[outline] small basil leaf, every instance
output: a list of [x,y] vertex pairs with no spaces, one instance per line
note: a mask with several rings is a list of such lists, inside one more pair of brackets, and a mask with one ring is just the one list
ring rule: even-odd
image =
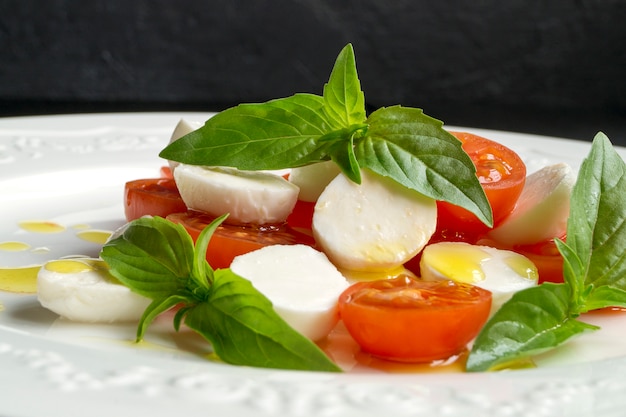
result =
[[353,133],[348,140],[344,142],[338,142],[332,147],[331,158],[340,168],[344,175],[345,175],[352,181],[358,184],[361,184],[361,176],[360,167],[354,153],[354,148]]
[[563,275],[564,281],[570,289],[571,295],[572,296],[570,308],[574,311],[578,311],[581,306],[585,304],[585,300],[586,295],[584,278],[585,268],[582,261],[576,252],[564,242],[559,239],[555,239],[556,246],[563,258]]
[[364,94],[361,88],[359,79],[357,74],[354,51],[352,45],[348,44],[343,49],[338,56],[330,76],[328,83],[324,85],[323,96],[325,105],[324,110],[334,127],[338,129],[358,123],[362,123],[366,118]]
[[339,371],[338,367],[313,343],[287,325],[274,311],[269,300],[255,289],[250,282],[225,269],[215,271],[215,279],[209,299],[188,310],[184,323],[210,341],[216,354],[224,361],[230,364],[272,368],[325,371]]
[[443,200],[465,208],[473,213],[487,225],[492,225],[492,214],[490,205],[476,175],[476,169],[467,153],[463,151],[460,141],[443,129],[441,122],[426,115],[419,109],[396,106],[376,110],[367,120],[369,127],[366,135],[358,141],[355,151],[360,166],[392,179],[405,186],[437,200]]
[[122,235],[106,243],[101,252],[101,256],[109,266],[111,274],[134,291],[149,298],[156,299],[163,299],[186,288],[188,278],[191,273],[193,265],[193,241],[183,227],[158,217],[137,219],[129,224]]
[[210,240],[215,231],[219,226],[229,215],[225,214],[213,220],[213,221],[201,231],[196,241],[194,253],[194,263],[193,272],[191,278],[195,281],[198,286],[208,289],[213,280],[213,270],[206,260],[206,256]]
[[304,165],[328,158],[325,151],[328,144],[318,143],[317,139],[333,130],[323,110],[324,102],[322,97],[309,94],[297,94],[293,96],[257,104],[242,104],[219,113],[206,121],[204,126],[173,142],[160,152],[160,157],[192,165],[229,166],[247,170],[280,169]]
[[166,298],[154,300],[146,309],[143,314],[138,325],[136,337],[138,341],[142,340],[146,331],[149,326],[157,316],[180,303],[185,303],[189,301],[188,297],[181,295],[172,295]]
[[518,292],[498,310],[483,328],[475,341],[467,361],[466,367],[467,371],[484,371],[496,368],[500,365],[508,363],[554,348],[574,336],[589,330],[596,330],[598,327],[575,320],[570,313],[569,304],[571,295],[568,287],[563,284],[544,283],[544,284]]
[[184,318],[189,310],[193,308],[196,304],[192,304],[194,305],[184,305],[179,308],[174,317],[173,321],[173,325],[176,331],[180,331],[179,330]]
[[609,307],[621,307],[626,308],[626,290],[606,285],[605,285],[592,290],[585,301],[585,309],[580,312],[584,312]]

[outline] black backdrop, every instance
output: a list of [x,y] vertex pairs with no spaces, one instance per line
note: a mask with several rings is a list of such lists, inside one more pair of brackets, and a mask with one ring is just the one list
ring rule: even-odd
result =
[[348,41],[354,45],[361,82],[370,108],[396,104],[419,107],[450,124],[511,130],[590,140],[598,130],[604,130],[615,143],[626,144],[626,0],[531,1],[525,0],[354,1],[326,0],[311,1],[195,0],[1,0],[0,5],[0,115],[106,111],[219,110],[240,102],[257,102],[301,92],[320,93],[337,54]]

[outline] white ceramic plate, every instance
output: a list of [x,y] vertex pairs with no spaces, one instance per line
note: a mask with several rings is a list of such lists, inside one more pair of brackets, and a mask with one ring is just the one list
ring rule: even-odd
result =
[[[626,333],[622,329],[626,322],[626,315],[589,316],[585,319],[603,326],[601,331],[583,336],[552,353],[536,359],[540,368],[513,372],[474,374],[452,373],[387,373],[364,369],[339,375],[264,370],[224,365],[205,359],[206,342],[186,331],[176,335],[166,319],[156,323],[141,346],[132,344],[135,326],[91,326],[65,322],[39,306],[34,296],[0,292],[0,416],[67,416],[80,409],[84,415],[105,416],[138,414],[156,416],[184,415],[245,416],[448,416],[622,416],[626,401]],[[14,268],[72,254],[97,255],[100,246],[77,238],[77,231],[85,228],[111,230],[123,224],[122,191],[125,180],[157,176],[162,162],[157,156],[180,117],[203,122],[210,114],[189,113],[117,114],[10,118],[0,120],[0,241],[23,241],[33,249],[16,252],[0,251],[0,268]],[[576,170],[589,148],[589,143],[511,133],[471,129],[477,133],[498,140],[518,151],[532,171],[551,162],[569,162]],[[16,224],[24,220],[47,220],[68,227],[56,234],[28,233]]]

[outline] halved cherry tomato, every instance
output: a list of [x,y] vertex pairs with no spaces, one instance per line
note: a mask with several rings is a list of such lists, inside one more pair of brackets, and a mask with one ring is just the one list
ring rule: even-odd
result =
[[129,221],[148,215],[165,217],[169,214],[173,213],[186,211],[187,208],[180,195],[176,186],[175,181],[171,178],[153,178],[151,179],[142,179],[130,181],[125,184],[124,205],[126,219]]
[[339,308],[340,316],[348,331],[364,351],[378,357],[403,362],[430,362],[435,360],[446,359],[463,351],[468,343],[476,336],[488,318],[491,306],[491,292],[475,286],[446,280],[436,281],[424,281],[404,275],[397,278],[387,280],[360,282],[351,286],[342,293],[339,299]]
[[[520,157],[511,149],[494,141],[466,132],[450,132],[462,142],[462,148],[470,157],[476,167],[479,180],[492,207],[494,226],[500,223],[512,210],[524,186],[526,177],[526,166]],[[446,202],[438,202],[438,230],[442,233],[446,231],[452,231],[461,235],[463,240],[470,240],[489,229],[475,215],[464,209]]]
[[[305,244],[313,247],[315,243],[312,236],[293,229],[286,224],[272,225],[231,225],[222,223],[215,231],[209,243],[207,254],[207,260],[214,269],[229,267],[234,257],[266,246],[278,244]],[[194,211],[188,211],[183,213],[172,213],[165,218],[183,226],[195,241],[203,229],[216,218],[207,214]]]

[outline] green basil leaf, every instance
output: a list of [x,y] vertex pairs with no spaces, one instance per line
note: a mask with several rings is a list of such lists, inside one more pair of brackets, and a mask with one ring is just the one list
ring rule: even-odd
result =
[[121,235],[105,244],[101,252],[101,256],[109,266],[111,274],[134,291],[149,298],[156,299],[163,299],[184,290],[193,267],[193,241],[189,235],[183,227],[158,217],[138,219],[130,223]]
[[286,324],[274,311],[270,301],[253,287],[250,282],[225,269],[215,271],[215,279],[209,299],[188,310],[185,319],[185,324],[202,335],[210,341],[216,354],[224,361],[231,364],[271,368],[325,371],[339,371],[338,367],[313,343]]
[[443,129],[443,123],[424,114],[421,109],[395,106],[380,109],[371,114],[367,121],[369,128],[366,135],[357,141],[355,153],[361,168],[368,168],[381,175],[389,177],[401,184],[432,198],[446,201],[465,208],[473,213],[487,225],[492,225],[492,213],[490,205],[476,175],[476,169],[469,156],[463,151],[460,141]]
[[466,367],[468,371],[486,371],[556,347],[574,336],[590,330],[596,330],[598,327],[575,320],[570,313],[569,306],[571,294],[568,287],[563,284],[544,283],[544,284],[521,291],[517,293],[499,309],[483,328],[475,341],[467,361]]
[[176,331],[179,331],[184,318],[189,310],[193,308],[193,307],[198,304],[187,304],[181,306],[176,313],[173,320],[173,325]]
[[333,130],[323,109],[324,101],[322,97],[309,94],[297,94],[289,97],[258,104],[242,104],[219,113],[206,121],[205,125],[174,142],[161,151],[160,156],[166,159],[194,165],[221,166],[229,166],[247,170],[280,169],[305,165],[310,163],[330,159],[325,151],[329,143],[320,143],[316,140]]
[[613,148],[608,138],[600,132],[594,139],[590,155],[582,162],[577,181],[572,192],[567,233],[567,242],[583,261],[586,268],[584,278],[585,284],[593,284],[596,291],[606,284],[626,291],[626,211],[624,211],[624,197],[626,193],[626,166],[622,158]]
[[332,124],[334,128],[340,129],[355,124],[362,123],[366,118],[364,94],[361,88],[359,79],[357,74],[354,51],[352,45],[348,44],[343,49],[338,56],[330,76],[328,83],[324,85],[323,96],[325,104],[324,110]]
[[189,298],[184,295],[172,295],[166,298],[154,300],[146,309],[143,314],[138,325],[136,337],[138,341],[142,340],[146,331],[149,326],[157,316],[179,304],[189,302]]
[[593,289],[585,300],[585,308],[580,312],[584,312],[609,307],[622,307],[626,308],[626,290],[606,285]]
[[224,214],[213,221],[201,231],[196,241],[194,253],[194,265],[191,277],[195,282],[197,286],[208,289],[213,280],[213,270],[206,260],[206,256],[210,240],[215,231],[219,226],[228,216],[228,214]]
[[353,134],[345,141],[336,143],[332,148],[331,154],[331,158],[340,168],[343,173],[352,181],[358,184],[361,184],[361,174],[359,165],[354,152],[354,145]]
[[555,242],[558,249],[563,258],[563,276],[564,280],[571,292],[571,300],[570,309],[577,312],[584,306],[587,293],[585,289],[586,288],[584,280],[585,268],[584,264],[576,252],[564,242],[557,238]]

